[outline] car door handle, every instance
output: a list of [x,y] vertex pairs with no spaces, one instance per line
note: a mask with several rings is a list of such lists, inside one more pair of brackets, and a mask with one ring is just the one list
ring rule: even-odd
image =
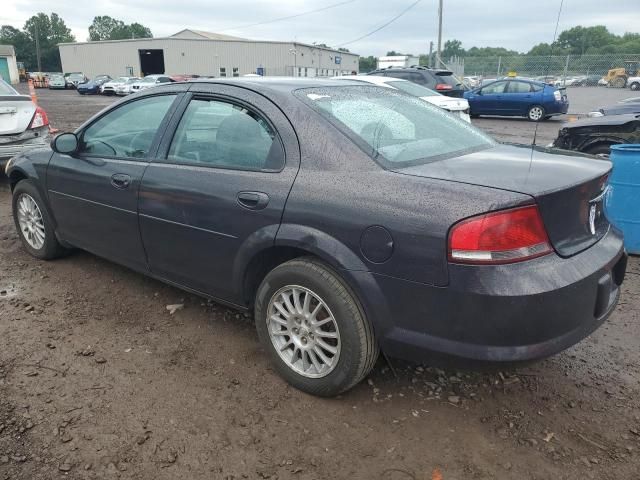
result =
[[252,192],[244,191],[238,193],[237,197],[237,201],[240,206],[250,209],[255,210],[259,210],[263,209],[267,206],[269,202],[269,198],[267,194],[260,192]]
[[128,188],[131,183],[131,177],[126,174],[114,174],[111,178],[111,185],[118,189],[124,189]]

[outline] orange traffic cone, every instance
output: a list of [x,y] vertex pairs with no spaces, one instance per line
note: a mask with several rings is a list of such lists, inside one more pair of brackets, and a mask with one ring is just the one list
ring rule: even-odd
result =
[[34,86],[33,79],[30,78],[28,82],[30,96],[33,103],[37,105],[37,98]]

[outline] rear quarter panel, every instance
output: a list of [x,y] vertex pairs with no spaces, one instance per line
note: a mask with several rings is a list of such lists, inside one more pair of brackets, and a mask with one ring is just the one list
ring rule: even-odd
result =
[[[531,197],[522,194],[455,182],[419,177],[386,171],[342,133],[305,105],[301,105],[294,113],[293,123],[296,127],[301,147],[301,168],[288,199],[277,244],[286,232],[287,242],[293,242],[294,232],[299,231],[298,247],[314,251],[338,268],[369,271],[380,274],[443,287],[448,283],[447,264],[447,235],[452,224],[463,218],[488,211],[533,201]],[[377,262],[369,260],[361,248],[361,239],[366,229],[372,226],[382,226],[390,233],[393,242],[391,256],[387,261]],[[314,236],[313,231],[323,232]]]

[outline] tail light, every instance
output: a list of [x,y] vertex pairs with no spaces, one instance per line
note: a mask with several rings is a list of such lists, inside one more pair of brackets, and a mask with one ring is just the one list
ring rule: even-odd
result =
[[42,127],[50,124],[46,112],[42,108],[38,106],[35,111],[34,115],[29,125],[28,129],[32,129]]
[[456,263],[479,264],[501,264],[518,262],[549,254],[552,250],[541,216],[536,205],[516,208],[479,215],[462,221],[453,226],[449,235],[449,260]]
[[445,83],[438,83],[440,84],[436,84],[435,89],[438,91],[452,90],[453,88],[453,86]]
[[560,91],[559,90],[555,90],[554,93],[554,97],[556,101],[560,101],[562,99],[562,95]]

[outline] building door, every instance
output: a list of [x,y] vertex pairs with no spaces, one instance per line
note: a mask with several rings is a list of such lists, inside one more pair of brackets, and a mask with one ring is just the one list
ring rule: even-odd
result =
[[150,49],[144,50],[140,49],[139,52],[141,72],[143,76],[154,74],[164,74],[165,72],[164,54],[162,49]]
[[5,57],[0,57],[0,78],[1,78],[8,83],[11,84],[11,80],[8,65],[8,59]]

